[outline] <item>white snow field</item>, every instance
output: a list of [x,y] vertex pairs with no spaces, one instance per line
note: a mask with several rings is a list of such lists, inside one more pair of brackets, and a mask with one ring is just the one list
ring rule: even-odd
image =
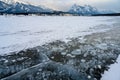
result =
[[120,55],[117,60],[117,63],[111,65],[109,70],[108,71],[104,71],[106,72],[102,75],[102,79],[100,80],[120,80]]
[[33,47],[41,45],[55,40],[66,40],[67,42],[67,38],[70,38],[79,36],[83,36],[90,33],[99,31],[101,30],[95,30],[89,31],[89,29],[102,24],[109,25],[115,22],[113,21],[106,21],[115,17],[78,17],[72,16],[74,17],[62,16],[63,17],[57,16],[52,17],[48,16],[0,16],[0,55],[3,55],[10,52],[17,51],[24,49]]

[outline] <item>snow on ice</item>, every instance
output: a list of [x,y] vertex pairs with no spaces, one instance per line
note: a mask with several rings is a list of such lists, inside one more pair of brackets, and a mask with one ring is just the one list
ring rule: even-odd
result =
[[119,56],[116,63],[111,65],[109,70],[104,73],[104,75],[103,75],[101,80],[120,80],[120,56]]
[[[2,55],[7,53],[21,50],[32,47],[38,46],[46,43],[49,42],[56,40],[66,40],[67,42],[67,38],[75,37],[80,36],[90,33],[94,31],[89,31],[89,29],[101,24],[111,25],[114,21],[110,22],[104,20],[113,19],[110,17],[75,17],[55,17],[57,16],[52,17],[48,16],[44,17],[40,16],[25,16],[27,17],[21,16],[0,16],[0,54]],[[96,30],[95,30],[96,32],[98,31]]]

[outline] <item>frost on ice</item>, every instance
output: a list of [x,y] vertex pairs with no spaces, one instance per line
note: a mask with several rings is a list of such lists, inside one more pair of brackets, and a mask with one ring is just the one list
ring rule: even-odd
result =
[[[16,18],[16,17],[10,17],[6,18],[0,17],[4,20],[0,20],[1,24],[6,27],[0,27],[2,31],[0,35],[1,40],[0,41],[0,54],[1,52],[0,59],[0,79],[5,80],[81,80],[100,80],[103,73],[106,77],[106,73],[104,74],[105,70],[110,70],[113,68],[109,69],[110,64],[111,64],[115,63],[117,58],[118,58],[120,51],[120,29],[119,18],[114,24],[114,21],[112,18],[108,17],[94,17],[51,17],[43,17],[37,17],[37,21],[34,15],[31,19],[31,17],[27,16],[30,22],[26,21],[24,17],[17,17],[18,18],[16,23],[13,23]],[[104,29],[99,28],[104,26],[99,24],[105,24],[105,29]],[[111,23],[107,22],[106,19],[109,21],[109,20],[113,20]],[[8,24],[4,24],[7,23],[4,21],[8,21]],[[21,25],[17,25],[17,23],[19,24]],[[87,24],[85,23],[89,23],[89,25]],[[11,26],[12,28],[8,27]],[[20,21],[22,22],[17,22]],[[92,27],[94,28],[89,28]],[[5,41],[6,43],[3,42]],[[8,53],[10,54],[5,54]]]

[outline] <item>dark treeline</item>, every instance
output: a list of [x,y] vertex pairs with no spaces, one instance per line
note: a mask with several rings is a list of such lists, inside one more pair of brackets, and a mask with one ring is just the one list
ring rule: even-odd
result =
[[97,14],[91,16],[120,16],[120,13],[113,13],[109,14]]
[[47,15],[50,16],[54,15],[63,16],[120,16],[120,13],[116,13],[104,14],[98,14],[88,15],[84,15],[73,13],[65,12],[59,11],[55,11],[53,12],[26,12],[12,13],[5,13],[7,12],[3,13],[5,12],[0,12],[0,15],[33,15],[31,14],[41,16]]
[[53,12],[25,12],[13,13],[5,13],[7,12],[3,13],[5,12],[0,12],[0,15],[33,15],[31,14],[38,15],[59,15],[57,16],[61,15],[65,16],[63,15],[77,15],[79,14],[75,14],[66,12],[59,11],[55,11]]

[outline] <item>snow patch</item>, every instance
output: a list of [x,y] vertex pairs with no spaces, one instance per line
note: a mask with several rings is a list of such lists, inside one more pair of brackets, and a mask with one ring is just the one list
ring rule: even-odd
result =
[[106,72],[102,75],[102,79],[100,80],[120,80],[120,56],[119,56],[116,63],[111,65],[109,70],[108,71],[104,71]]

